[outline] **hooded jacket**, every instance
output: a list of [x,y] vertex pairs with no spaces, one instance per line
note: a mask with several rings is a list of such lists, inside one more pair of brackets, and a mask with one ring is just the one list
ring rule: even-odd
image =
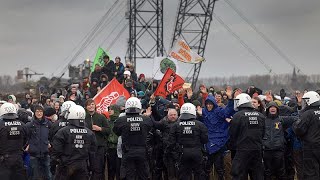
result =
[[117,148],[118,138],[118,137],[113,131],[114,123],[119,116],[120,112],[120,108],[115,108],[113,105],[114,114],[110,116],[109,126],[111,130],[111,132],[109,136],[108,137],[108,148],[115,148],[113,149]]
[[[285,132],[286,128],[290,127],[292,124],[296,119],[295,117],[283,116],[279,117],[279,110],[280,112],[279,106],[273,101],[268,104],[268,106],[266,110],[267,117],[265,121],[265,132],[263,140],[263,145],[265,150],[283,150],[285,147],[285,142],[286,144],[285,137]],[[268,110],[272,107],[276,107],[277,109],[277,114],[275,115],[271,115]]]
[[234,101],[230,100],[225,108],[219,107],[215,99],[212,95],[209,95],[206,100],[205,103],[209,101],[213,103],[214,107],[210,112],[207,108],[208,107],[203,108],[202,113],[201,121],[205,124],[208,129],[208,136],[209,140],[207,144],[206,143],[206,148],[209,154],[215,153],[223,147],[224,147],[229,138],[228,131],[229,124],[225,119],[230,117],[235,113],[234,108]]

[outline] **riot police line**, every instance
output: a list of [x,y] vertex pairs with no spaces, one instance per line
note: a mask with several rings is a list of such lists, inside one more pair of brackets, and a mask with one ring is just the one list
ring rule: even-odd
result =
[[[142,107],[139,99],[134,97],[129,98],[125,103],[124,112],[113,124],[112,131],[119,137],[118,148],[121,158],[120,172],[119,179],[156,179],[157,165],[153,165],[149,150],[151,138],[160,130],[164,139],[163,144],[163,155],[161,161],[165,164],[166,172],[162,169],[158,178],[162,179],[165,173],[167,179],[209,179],[213,164],[217,172],[219,180],[225,178],[224,168],[217,169],[220,148],[215,151],[216,144],[212,144],[213,140],[220,139],[224,141],[225,131],[217,132],[212,130],[212,126],[223,125],[227,129],[228,143],[232,143],[232,166],[231,171],[232,179],[239,180],[248,179],[259,180],[275,178],[280,179],[286,179],[284,144],[284,136],[285,126],[290,126],[295,134],[303,142],[302,171],[302,180],[320,179],[319,169],[320,153],[320,95],[312,90],[304,94],[299,117],[279,117],[279,105],[270,101],[265,114],[256,111],[252,105],[250,96],[244,93],[232,95],[228,104],[229,109],[233,105],[232,111],[228,111],[223,108],[217,107],[213,99],[206,101],[205,109],[198,109],[191,103],[185,103],[181,106],[179,119],[175,110],[169,110],[167,117],[163,121],[157,122],[153,120],[149,113],[141,114]],[[61,119],[52,124],[45,124],[45,128],[50,129],[46,146],[50,147],[50,159],[52,179],[104,179],[108,177],[100,173],[104,164],[100,162],[106,152],[99,152],[99,136],[103,133],[110,134],[110,128],[106,129],[93,123],[94,113],[90,115],[83,107],[68,101],[62,104]],[[0,108],[0,175],[1,179],[27,179],[27,174],[24,167],[22,157],[23,151],[39,151],[31,146],[31,136],[45,130],[32,123],[25,124],[19,120],[16,107],[10,103],[4,103]],[[91,117],[91,124],[88,124],[86,117]],[[39,107],[35,113],[39,113],[44,110]],[[227,142],[220,142],[224,148]],[[224,119],[217,122],[213,119]],[[90,102],[85,106],[91,106]]]

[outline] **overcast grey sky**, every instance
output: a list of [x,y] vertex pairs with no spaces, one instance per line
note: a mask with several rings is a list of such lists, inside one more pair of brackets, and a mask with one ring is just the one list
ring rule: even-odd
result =
[[[59,71],[71,58],[65,59],[74,53],[74,49],[95,24],[101,16],[105,13],[115,0],[12,0],[0,0],[0,56],[1,60],[0,75],[6,74],[15,75],[17,70],[26,67],[49,76]],[[320,0],[229,0],[235,5],[263,32],[305,73],[310,74],[319,73],[320,63],[319,59],[320,23]],[[206,61],[200,75],[201,77],[261,74],[268,73],[264,68],[240,43],[214,18],[211,27],[205,54]],[[220,0],[216,4],[214,12],[236,33],[272,68],[275,73],[291,73],[293,68],[280,57],[228,6],[224,0]],[[165,37],[164,38],[166,49],[170,43],[178,4],[178,0],[164,0]],[[105,37],[125,14],[121,12],[121,16],[116,16],[100,34],[79,57],[74,64],[77,64],[87,58],[93,59],[95,51]],[[117,41],[110,51],[113,57],[117,56],[125,57],[128,34],[127,30]],[[144,72],[151,77],[152,60],[141,60],[137,66],[138,73]],[[126,21],[122,21],[120,26],[102,46],[106,49]],[[188,68],[181,68],[181,75],[186,75],[190,69],[190,65]]]

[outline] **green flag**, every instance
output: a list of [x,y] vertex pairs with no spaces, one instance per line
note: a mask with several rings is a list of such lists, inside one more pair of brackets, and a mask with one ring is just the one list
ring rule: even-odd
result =
[[106,55],[108,55],[111,61],[111,57],[109,53],[104,51],[101,47],[99,47],[96,54],[95,59],[94,58],[93,64],[91,68],[91,72],[93,72],[95,68],[96,64],[100,65],[101,67],[104,66],[104,62],[103,57]]

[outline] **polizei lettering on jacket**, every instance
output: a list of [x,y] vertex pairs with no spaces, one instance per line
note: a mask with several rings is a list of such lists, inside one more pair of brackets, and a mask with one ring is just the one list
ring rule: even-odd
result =
[[245,112],[245,116],[248,117],[249,122],[249,126],[250,130],[252,128],[254,129],[259,127],[259,123],[258,119],[259,113],[257,112]]
[[257,112],[245,112],[245,116],[259,116],[259,113]]
[[5,122],[5,126],[20,126],[21,124],[21,122],[17,121],[8,121],[10,122]]
[[143,121],[143,118],[141,117],[127,117],[127,122],[139,122]]
[[188,125],[189,127],[190,125],[193,126],[195,125],[195,122],[193,121],[183,121],[179,123],[179,125],[186,126]]
[[70,129],[70,133],[78,134],[78,133],[82,134],[86,134],[89,132],[85,129]]

